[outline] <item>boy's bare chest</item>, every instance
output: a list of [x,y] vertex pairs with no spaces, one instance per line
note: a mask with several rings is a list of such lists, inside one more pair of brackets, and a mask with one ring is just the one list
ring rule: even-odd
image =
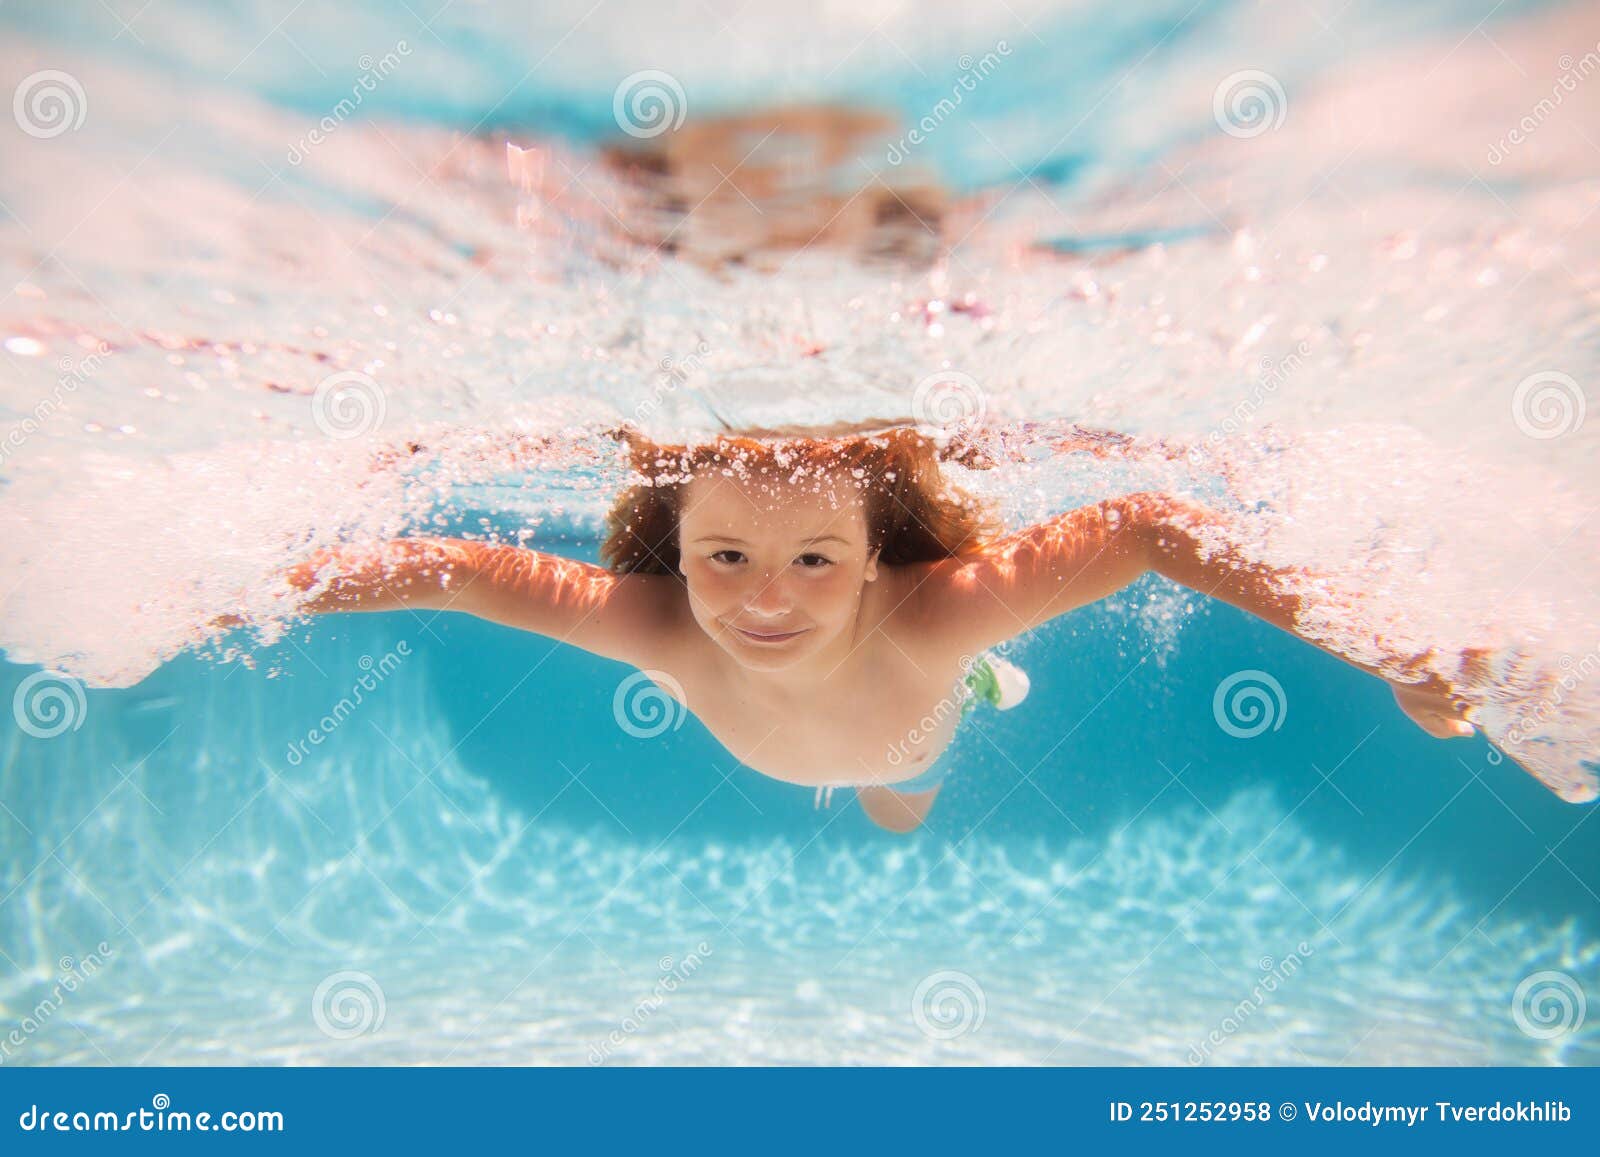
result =
[[949,743],[961,714],[958,666],[936,672],[907,663],[874,669],[831,684],[816,696],[776,703],[739,688],[705,686],[698,697],[692,685],[685,687],[691,710],[739,762],[772,777],[806,786],[906,780],[925,771]]

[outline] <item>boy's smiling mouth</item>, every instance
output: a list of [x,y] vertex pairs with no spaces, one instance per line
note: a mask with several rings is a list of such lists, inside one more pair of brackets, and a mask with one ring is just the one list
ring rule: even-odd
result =
[[806,628],[790,631],[752,630],[729,624],[730,629],[737,635],[749,642],[759,645],[778,645],[799,637],[807,632]]

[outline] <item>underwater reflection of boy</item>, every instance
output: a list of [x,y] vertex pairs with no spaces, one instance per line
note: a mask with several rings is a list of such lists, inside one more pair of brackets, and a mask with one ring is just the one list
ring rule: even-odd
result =
[[[374,550],[325,549],[289,573],[290,586],[313,595],[300,609],[312,613],[420,608],[459,611],[543,635],[641,669],[694,713],[740,763],[779,780],[822,790],[852,785],[867,816],[890,831],[910,831],[927,816],[949,764],[940,760],[966,711],[946,708],[985,696],[1005,707],[1027,689],[1010,667],[985,651],[1123,588],[1149,571],[1233,604],[1293,633],[1298,605],[1277,573],[1209,545],[1228,530],[1223,516],[1181,498],[1142,492],[1089,505],[1002,537],[979,504],[945,483],[935,442],[905,427],[869,436],[767,440],[726,436],[696,447],[660,447],[631,436],[632,463],[644,480],[621,496],[610,515],[602,567],[517,547],[437,537],[401,538]],[[1460,704],[1437,676],[1407,685],[1419,660],[1398,657],[1384,670],[1353,664],[1394,682],[1398,705],[1430,735],[1472,735]]]

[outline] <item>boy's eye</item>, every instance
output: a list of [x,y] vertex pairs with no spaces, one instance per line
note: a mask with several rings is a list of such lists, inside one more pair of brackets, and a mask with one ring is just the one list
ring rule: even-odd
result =
[[832,565],[832,561],[826,557],[815,553],[809,553],[799,557],[796,561],[805,568],[818,568]]
[[726,564],[733,564],[742,561],[744,557],[741,551],[730,549],[725,549],[715,553],[709,557],[714,561]]

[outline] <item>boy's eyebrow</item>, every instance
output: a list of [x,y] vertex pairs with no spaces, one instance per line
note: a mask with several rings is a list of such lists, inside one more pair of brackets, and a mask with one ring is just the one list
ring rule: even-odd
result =
[[[730,536],[711,534],[698,536],[693,541],[697,543],[710,542],[722,542],[740,546],[750,545],[744,540]],[[833,533],[819,536],[799,539],[800,542],[813,545],[818,543],[832,541],[846,546],[850,545],[849,540]]]

